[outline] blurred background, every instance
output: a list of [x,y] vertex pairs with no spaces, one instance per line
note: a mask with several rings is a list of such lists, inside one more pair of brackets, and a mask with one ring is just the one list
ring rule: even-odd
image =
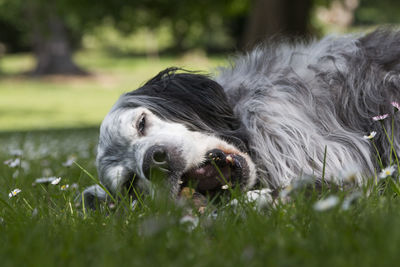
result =
[[274,35],[280,34],[295,38],[319,38],[327,34],[360,31],[369,31],[381,24],[395,24],[400,22],[400,1],[396,0],[207,0],[192,1],[172,0],[28,0],[0,0],[0,132],[27,131],[49,129],[90,128],[97,129],[101,121],[120,94],[134,89],[164,68],[172,65],[196,70],[211,71],[217,66],[226,64],[228,57],[236,52],[249,50],[256,43]]

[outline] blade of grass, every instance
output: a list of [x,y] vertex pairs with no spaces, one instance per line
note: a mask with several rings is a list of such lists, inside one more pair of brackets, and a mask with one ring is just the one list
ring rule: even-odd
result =
[[113,196],[107,189],[107,188],[99,182],[96,178],[80,165],[76,162],[74,161],[73,163],[77,166],[87,175],[99,186],[103,189],[113,202],[115,203],[117,202],[115,198]]
[[322,181],[321,186],[322,192],[324,191],[325,177],[326,165],[327,149],[327,145],[325,145],[324,152],[323,164],[322,175]]
[[82,211],[84,216],[84,220],[86,217],[86,213],[85,200],[83,192],[81,193],[82,205]]
[[216,164],[214,160],[211,161],[211,162],[213,166],[214,166],[221,178],[224,182],[227,186],[228,184],[228,188],[231,194],[233,194],[233,191],[227,180],[224,176],[219,168]]

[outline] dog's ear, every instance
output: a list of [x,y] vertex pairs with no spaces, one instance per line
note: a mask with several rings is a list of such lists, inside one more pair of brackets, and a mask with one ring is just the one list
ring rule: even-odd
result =
[[124,95],[126,102],[121,101],[119,108],[130,107],[129,99],[146,96],[151,99],[151,106],[146,103],[142,104],[161,117],[166,119],[185,124],[190,130],[199,130],[216,132],[231,131],[237,130],[241,126],[239,118],[236,117],[222,86],[208,76],[188,71],[176,72],[180,69],[174,68],[168,68],[157,75],[140,88]]
[[78,198],[78,203],[85,206],[86,209],[90,209],[95,210],[99,203],[104,202],[108,200],[107,194],[100,185],[93,185],[87,188],[86,188]]

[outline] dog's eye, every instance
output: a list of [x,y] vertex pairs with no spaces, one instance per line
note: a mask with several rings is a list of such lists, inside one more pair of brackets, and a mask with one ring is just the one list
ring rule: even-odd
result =
[[142,114],[137,122],[136,126],[137,130],[140,135],[144,135],[145,126],[146,122],[146,119],[145,114]]

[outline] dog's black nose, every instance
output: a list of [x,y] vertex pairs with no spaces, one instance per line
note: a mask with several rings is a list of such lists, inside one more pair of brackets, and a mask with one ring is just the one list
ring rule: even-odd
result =
[[147,164],[151,167],[155,166],[159,166],[166,165],[168,162],[168,157],[167,148],[163,146],[159,145],[156,145],[152,146],[145,152],[143,164]]
[[163,147],[159,147],[153,151],[152,158],[152,163],[156,165],[163,165],[167,164],[167,154],[164,148]]
[[155,145],[151,147],[145,152],[143,163],[143,170],[145,175],[149,178],[150,169],[152,169],[156,168],[165,171],[169,171],[170,167],[167,149],[165,146],[157,145]]

